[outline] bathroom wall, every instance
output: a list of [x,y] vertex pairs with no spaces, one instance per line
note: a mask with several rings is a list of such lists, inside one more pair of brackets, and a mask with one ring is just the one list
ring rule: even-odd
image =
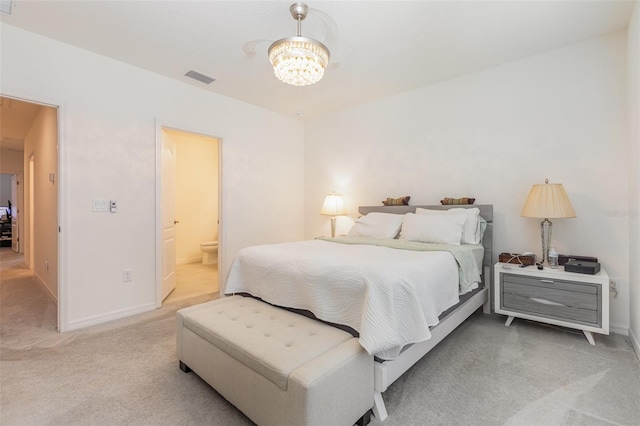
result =
[[216,138],[172,130],[165,130],[167,136],[173,139],[176,144],[176,179],[175,220],[179,221],[176,225],[176,264],[202,261],[202,253],[200,249],[200,242],[218,240],[218,194],[219,146]]

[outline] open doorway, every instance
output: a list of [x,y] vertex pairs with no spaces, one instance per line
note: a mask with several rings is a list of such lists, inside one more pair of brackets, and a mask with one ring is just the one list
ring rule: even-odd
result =
[[168,303],[193,297],[217,293],[219,289],[218,282],[218,233],[220,202],[220,142],[219,138],[161,126],[159,133],[161,146],[160,213],[160,228],[158,233],[161,237],[161,280],[158,284],[161,302]]
[[0,173],[0,247],[8,247],[16,253],[21,253],[20,241],[21,223],[20,213],[22,210],[22,192],[19,186],[22,181],[22,173]]
[[[59,159],[58,152],[59,114],[58,107],[6,96],[0,96],[1,117],[0,134],[0,176],[10,175],[11,184],[10,195],[6,196],[6,191],[2,190],[0,205],[5,206],[10,216],[10,228],[3,227],[4,238],[10,235],[11,241],[8,247],[14,253],[12,267],[28,270],[37,289],[48,296],[54,307],[53,329],[60,329],[59,252],[58,202],[59,198]],[[39,318],[39,314],[32,312],[24,312],[24,318],[11,318],[18,322],[31,318]],[[12,303],[23,303],[16,297],[26,292],[17,292],[10,298]],[[2,300],[4,311],[11,311]],[[3,297],[7,296],[8,292],[2,292]],[[39,322],[40,326],[45,327],[44,322]]]

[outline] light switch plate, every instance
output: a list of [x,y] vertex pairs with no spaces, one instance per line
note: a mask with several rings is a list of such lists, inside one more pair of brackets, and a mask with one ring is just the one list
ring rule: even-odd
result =
[[93,199],[92,202],[92,211],[95,212],[105,212],[109,211],[109,202],[108,200],[100,199]]

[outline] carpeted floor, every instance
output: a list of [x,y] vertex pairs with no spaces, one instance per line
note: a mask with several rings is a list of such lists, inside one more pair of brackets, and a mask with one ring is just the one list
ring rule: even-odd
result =
[[486,316],[477,312],[393,385],[384,395],[391,412],[388,424],[493,425],[640,425],[640,364],[627,339],[616,335],[597,338],[597,347],[590,346],[582,334],[529,322],[517,320],[508,328],[504,326],[504,318],[496,315]]
[[[175,310],[210,299],[206,296],[168,304],[153,312],[61,335],[50,322],[56,309],[21,265],[5,263],[3,258],[2,269],[0,343],[0,425],[243,425],[252,423],[193,373],[185,374],[179,370],[175,352]],[[394,384],[384,394],[389,416],[383,425],[640,425],[640,364],[627,339],[620,335],[596,336],[597,347],[590,346],[581,333],[519,320],[507,329],[501,316],[476,313]]]

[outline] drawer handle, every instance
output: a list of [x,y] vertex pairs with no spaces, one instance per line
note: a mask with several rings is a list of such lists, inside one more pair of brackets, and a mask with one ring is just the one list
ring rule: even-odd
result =
[[533,301],[541,304],[559,306],[568,306],[561,303],[551,301],[544,299],[530,297],[529,299]]
[[547,283],[554,283],[554,281],[553,280],[541,279],[540,282]]

